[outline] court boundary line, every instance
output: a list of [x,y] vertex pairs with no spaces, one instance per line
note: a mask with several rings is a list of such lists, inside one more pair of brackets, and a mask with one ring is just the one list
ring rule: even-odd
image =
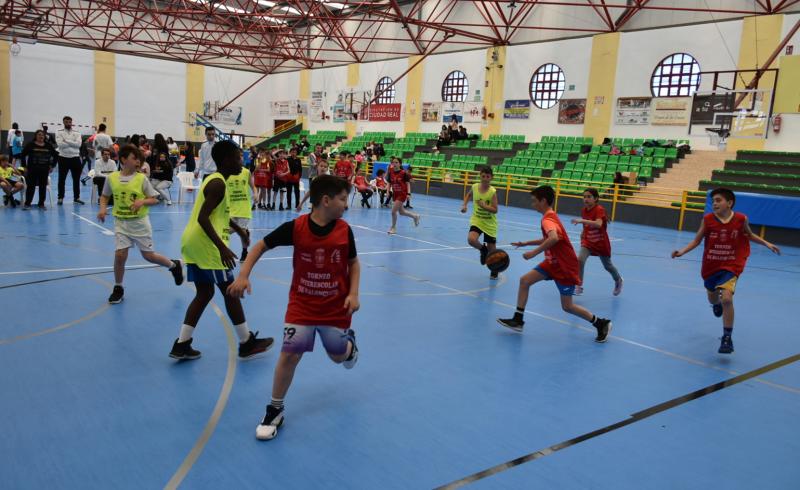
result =
[[448,490],[455,489],[527,463],[550,455],[562,450],[613,431],[633,424],[693,401],[769,372],[786,366],[800,360],[800,353],[798,353],[739,375],[707,386],[689,393],[649,407],[631,414],[628,418],[573,438],[550,446],[472,474],[444,485],[438,486],[434,490]]
[[89,224],[102,230],[102,234],[108,236],[114,236],[114,232],[80,215],[74,212],[71,212],[72,215],[84,221]]
[[174,490],[178,488],[201,455],[214,432],[228,403],[234,383],[237,368],[236,353],[237,346],[233,334],[233,330],[228,320],[216,303],[212,301],[210,305],[215,313],[219,318],[225,331],[228,345],[228,358],[225,378],[213,410],[200,435],[188,453],[165,486],[165,489]]

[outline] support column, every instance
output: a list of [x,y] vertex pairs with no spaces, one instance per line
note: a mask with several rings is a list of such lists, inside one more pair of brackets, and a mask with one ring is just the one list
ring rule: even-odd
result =
[[[360,64],[354,63],[347,66],[347,86],[348,90],[352,89],[354,90],[359,87],[360,79]],[[357,127],[357,121],[345,121],[345,127],[347,138],[352,138],[356,135]]]
[[107,127],[107,132],[110,136],[115,134],[115,54],[110,52],[94,51],[94,126],[104,123]]
[[[186,64],[186,87],[185,91],[186,95],[185,114],[188,119],[190,113],[194,112],[203,114],[203,105],[205,100],[204,87],[205,70],[203,65],[191,64]],[[197,126],[193,128],[187,125],[185,137],[187,141],[203,141],[203,131],[201,127]]]
[[[423,88],[424,66],[426,62],[423,60],[406,75],[406,92],[404,122],[404,135],[413,132],[419,132],[421,123],[422,94]],[[408,58],[408,66],[411,67],[420,60],[421,56],[412,56]]]
[[[747,17],[743,20],[737,69],[756,69],[768,59],[781,41],[781,36],[783,21],[783,14],[776,15]],[[763,150],[765,143],[764,138],[728,138],[727,151],[748,150]],[[772,89],[776,77],[771,73],[766,73],[760,78],[756,89]],[[743,89],[756,73],[752,72],[737,78],[736,89]],[[766,124],[762,127],[755,128],[743,134],[755,136],[761,134],[768,129]],[[771,66],[762,68],[777,68],[779,57]],[[742,106],[748,105],[752,102],[747,98],[742,102]],[[768,110],[769,101],[765,101],[764,112]]]
[[[506,59],[506,46],[497,46],[486,49],[486,66],[490,67],[486,72],[486,81],[484,91],[484,103],[487,113],[487,118],[481,129],[482,138],[486,140],[487,136],[500,134],[502,124],[504,101],[504,78]],[[497,55],[497,61],[495,61],[493,56],[496,51]],[[494,117],[489,117],[489,114],[494,114]]]
[[10,81],[11,74],[10,67],[10,54],[9,50],[10,46],[8,42],[0,40],[0,128],[5,129],[10,129],[12,122],[11,104]]
[[[300,70],[299,83],[299,99],[307,102],[307,106],[310,104],[311,92],[311,69]],[[298,115],[296,122],[302,125],[305,130],[309,129],[309,123],[308,114],[302,116]]]
[[603,138],[609,136],[613,111],[613,104],[620,38],[619,32],[596,35],[593,37],[587,98],[587,106],[583,131],[583,136],[593,138],[596,144],[602,142]]

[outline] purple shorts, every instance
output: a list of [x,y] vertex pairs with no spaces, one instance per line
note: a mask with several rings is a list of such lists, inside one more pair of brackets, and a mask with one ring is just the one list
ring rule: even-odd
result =
[[345,354],[350,337],[347,329],[331,326],[311,326],[290,324],[286,323],[284,330],[284,337],[283,341],[282,352],[297,354],[313,351],[317,331],[318,332],[325,350],[329,355],[338,356]]

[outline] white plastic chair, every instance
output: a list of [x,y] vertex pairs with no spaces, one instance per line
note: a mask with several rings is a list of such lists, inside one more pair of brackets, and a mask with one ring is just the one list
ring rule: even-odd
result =
[[178,172],[178,178],[180,185],[178,199],[178,203],[182,203],[183,194],[185,189],[188,192],[198,190],[200,187],[200,183],[196,181],[192,172]]
[[91,189],[90,204],[94,204],[96,196],[96,185],[95,185],[93,180],[96,174],[95,169],[90,169],[87,174],[87,179],[88,177],[91,187]]
[[[51,180],[49,175],[48,177],[46,189],[46,193],[51,207],[53,206],[53,199],[51,187]],[[27,190],[28,185],[25,176],[21,176],[20,178],[23,185],[23,190],[21,194],[24,200],[26,198]]]

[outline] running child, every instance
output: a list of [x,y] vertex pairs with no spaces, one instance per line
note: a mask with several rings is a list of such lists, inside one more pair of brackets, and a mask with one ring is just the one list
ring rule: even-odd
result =
[[752,232],[746,214],[732,211],[735,204],[735,195],[730,189],[718,188],[711,191],[712,213],[706,214],[694,239],[684,249],[672,251],[671,258],[681,257],[704,242],[704,249],[701,269],[701,273],[714,316],[723,318],[723,333],[718,353],[729,354],[734,352],[732,337],[734,322],[734,313],[733,298],[738,278],[742,274],[750,253],[750,241],[763,245],[780,256],[780,249]]
[[100,206],[97,217],[100,222],[105,222],[109,198],[113,196],[114,205],[111,212],[115,219],[115,243],[114,274],[115,284],[108,300],[110,304],[122,303],[124,296],[123,279],[129,250],[135,244],[139,249],[143,258],[149,262],[163,266],[169,269],[176,285],[181,285],[184,279],[181,262],[170,259],[153,251],[152,229],[148,216],[149,207],[158,204],[158,193],[143,173],[138,171],[145,157],[137,146],[125,145],[119,151],[121,170],[109,174],[105,181],[100,200]]
[[252,211],[251,206],[253,190],[253,179],[248,168],[242,168],[241,173],[231,175],[226,179],[226,183],[230,210],[230,219],[240,227],[247,237],[247,244],[243,239],[242,244],[242,252],[240,256],[240,262],[245,260],[247,255],[250,235],[249,224],[252,218]]
[[256,431],[256,437],[261,440],[273,439],[284,420],[284,399],[290,387],[296,368],[305,352],[313,351],[315,338],[318,333],[329,357],[334,362],[350,370],[356,364],[358,357],[354,331],[350,328],[353,313],[359,310],[359,289],[360,269],[354,237],[350,226],[341,218],[349,198],[350,184],[341,178],[321,175],[310,184],[312,211],[282,225],[256,244],[241,268],[239,276],[228,289],[228,294],[236,298],[243,297],[245,291],[251,293],[249,275],[263,253],[279,246],[294,246],[293,261],[294,267],[285,322],[283,346],[275,371],[271,399],[264,416]]
[[[473,213],[470,219],[470,226],[467,239],[469,245],[480,251],[480,265],[485,265],[487,256],[496,249],[498,200],[495,186],[491,186],[491,181],[493,177],[493,172],[490,166],[483,166],[480,170],[480,182],[472,185],[465,195],[461,211],[466,214],[468,200],[473,199]],[[490,279],[498,279],[498,273],[491,271]],[[480,235],[484,235],[484,243],[479,242]]]
[[391,214],[392,218],[392,227],[388,230],[388,234],[396,234],[396,224],[398,214],[412,218],[414,222],[415,227],[419,225],[420,219],[420,215],[406,210],[403,205],[411,191],[410,176],[402,167],[402,162],[400,158],[396,157],[392,157],[391,166],[389,170],[389,181],[392,191],[392,197],[393,201]]
[[245,248],[249,245],[248,235],[230,218],[226,181],[230,176],[239,174],[242,169],[242,152],[236,144],[229,140],[223,140],[214,144],[211,151],[211,157],[216,166],[216,171],[203,180],[194,204],[192,213],[181,238],[181,247],[184,260],[187,264],[187,279],[195,284],[196,293],[186,312],[178,337],[174,343],[169,356],[179,360],[192,360],[201,357],[201,352],[192,348],[194,330],[204,310],[213,297],[215,285],[223,293],[226,310],[239,340],[238,355],[240,359],[246,359],[267,351],[274,342],[273,338],[257,339],[258,332],[254,333],[249,330],[239,297],[226,295],[227,288],[233,281],[233,269],[236,264],[236,255],[228,248],[230,227],[240,236]]
[[390,201],[387,195],[389,188],[388,184],[385,178],[385,173],[386,173],[384,169],[379,169],[376,174],[376,178],[370,181],[370,186],[378,192],[380,201],[380,207],[389,207],[389,203]]
[[535,245],[536,249],[523,253],[523,259],[528,260],[543,252],[546,259],[520,278],[516,311],[513,318],[496,320],[503,326],[518,332],[522,331],[524,324],[523,316],[528,299],[530,286],[541,281],[553,280],[559,291],[562,309],[591,323],[598,331],[594,342],[605,343],[612,328],[611,320],[597,317],[589,311],[573,302],[575,287],[581,284],[578,260],[567,234],[558,216],[551,206],[555,199],[555,192],[551,186],[541,186],[532,190],[532,207],[543,215],[541,222],[543,238],[526,242],[511,243],[516,247]]
[[[603,266],[612,275],[615,285],[612,295],[616,296],[620,294],[623,286],[623,280],[616,268],[611,261],[611,248],[607,230],[608,217],[603,206],[599,204],[599,194],[596,188],[587,188],[583,194],[584,207],[581,218],[572,219],[572,224],[583,224],[583,230],[581,236],[581,247],[578,256],[580,267],[580,277],[583,281],[585,262],[590,255],[599,257]],[[574,294],[579,295],[583,294],[583,286],[578,285]]]

